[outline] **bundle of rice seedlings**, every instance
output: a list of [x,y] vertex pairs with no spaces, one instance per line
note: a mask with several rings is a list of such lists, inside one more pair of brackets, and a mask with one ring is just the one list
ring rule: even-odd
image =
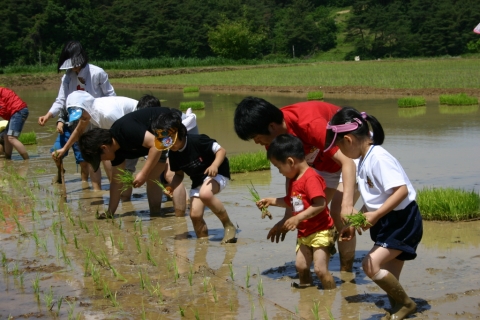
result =
[[37,144],[36,134],[33,130],[32,132],[27,132],[21,133],[18,139],[22,144],[27,145]]
[[118,176],[116,177],[117,181],[121,183],[122,185],[120,190],[121,192],[122,193],[130,188],[133,188],[134,177],[132,173],[130,171],[121,169],[117,169],[122,173],[116,175]]
[[199,87],[193,86],[191,87],[185,87],[183,88],[183,92],[186,93],[199,92]]
[[323,100],[324,98],[324,93],[321,91],[316,91],[312,92],[308,92],[307,95],[307,100]]
[[173,197],[172,194],[172,188],[169,186],[166,187],[157,179],[153,180],[150,180],[159,186],[165,194],[169,195],[169,196]]
[[180,105],[180,110],[184,111],[190,108],[193,110],[201,110],[205,109],[205,103],[202,101],[189,101],[187,102],[181,102]]
[[403,108],[408,108],[424,106],[426,105],[426,101],[424,97],[404,97],[397,100],[398,107]]
[[[253,183],[251,181],[251,187],[247,185],[247,187],[252,197],[252,199],[255,203],[262,199],[260,198],[258,193],[254,187]],[[264,207],[261,209],[262,213],[262,219],[264,219],[266,215],[267,216],[271,219],[273,218],[271,214],[266,207]]]
[[359,211],[358,213],[350,215],[345,218],[347,220],[347,224],[352,227],[356,228],[360,228],[368,226],[366,225],[371,225],[367,220],[363,212]]
[[441,105],[478,105],[478,99],[477,97],[469,96],[465,93],[459,93],[461,94],[447,95],[440,95],[439,99]]

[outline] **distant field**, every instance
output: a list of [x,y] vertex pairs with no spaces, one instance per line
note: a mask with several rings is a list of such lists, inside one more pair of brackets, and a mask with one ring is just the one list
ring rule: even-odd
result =
[[480,68],[480,59],[446,58],[444,59],[363,61],[355,62],[322,62],[290,67],[286,66],[275,68],[242,70],[161,76],[157,77],[126,78],[120,79],[111,79],[112,83],[141,84],[163,84],[193,86],[210,85],[218,85],[237,86],[242,85],[265,86],[365,86],[383,88],[413,89],[422,88],[480,88],[480,78],[477,73]]

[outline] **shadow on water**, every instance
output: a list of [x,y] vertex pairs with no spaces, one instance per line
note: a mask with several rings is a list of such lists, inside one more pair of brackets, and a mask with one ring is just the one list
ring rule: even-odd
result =
[[[121,318],[126,319],[177,319],[184,314],[186,318],[258,319],[313,318],[312,309],[317,308],[321,318],[329,318],[329,310],[336,319],[378,319],[388,305],[385,294],[362,272],[361,261],[372,245],[368,233],[358,237],[353,273],[340,273],[338,253],[331,258],[330,269],[337,284],[337,290],[325,291],[315,287],[300,290],[289,286],[297,277],[294,264],[296,235],[290,231],[283,242],[273,243],[265,238],[271,227],[284,216],[281,208],[270,208],[274,220],[264,219],[251,199],[247,186],[253,183],[261,197],[284,195],[284,178],[275,170],[233,175],[229,185],[217,196],[225,205],[234,224],[239,226],[238,243],[221,245],[223,230],[221,223],[209,209],[204,214],[210,233],[209,240],[197,240],[189,217],[174,218],[171,201],[164,203],[161,216],[150,216],[144,187],[135,190],[133,201],[121,203],[114,220],[95,220],[95,212],[104,208],[109,201],[108,182],[105,178],[102,192],[93,192],[81,183],[73,157],[65,159],[67,195],[67,203],[60,201],[60,189],[51,183],[55,170],[49,152],[56,135],[36,125],[36,119],[45,113],[57,93],[53,90],[47,100],[43,94],[37,101],[35,91],[17,92],[33,106],[25,130],[35,129],[41,138],[38,145],[28,147],[34,156],[30,161],[0,162],[0,233],[1,245],[0,318],[21,317],[26,319],[79,317],[83,319]],[[398,158],[417,187],[436,185],[478,190],[479,173],[470,141],[479,134],[480,117],[478,112],[447,114],[441,112],[435,102],[427,102],[426,112],[418,116],[400,117],[395,98],[349,99],[333,96],[330,101],[339,105],[352,105],[376,116],[385,127],[387,138],[386,147]],[[479,314],[480,236],[480,221],[459,223],[424,222],[424,238],[418,249],[418,259],[405,264],[400,280],[419,306],[418,318],[467,317]],[[229,154],[262,149],[251,142],[240,141],[233,131],[233,112],[242,95],[201,93],[194,99],[206,101],[204,116],[198,119],[200,131],[216,138]],[[163,104],[175,107],[184,99],[181,92],[153,91],[159,97],[168,100]],[[264,98],[279,106],[300,100],[298,96],[261,94]],[[117,92],[138,99],[144,92],[137,90],[126,90]]]

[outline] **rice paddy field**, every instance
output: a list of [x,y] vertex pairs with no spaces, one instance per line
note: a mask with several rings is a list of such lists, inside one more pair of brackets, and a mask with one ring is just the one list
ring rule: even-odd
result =
[[[109,199],[108,180],[103,178],[103,191],[95,192],[82,182],[72,154],[65,159],[66,201],[59,186],[50,183],[56,172],[49,151],[56,137],[50,126],[39,127],[35,121],[50,107],[58,91],[58,81],[55,86],[43,88],[18,87],[14,89],[29,104],[30,114],[23,132],[35,131],[37,144],[27,146],[31,159],[24,163],[16,153],[10,162],[0,160],[0,319],[380,319],[390,305],[386,296],[363,272],[360,262],[373,245],[368,233],[358,236],[353,273],[340,272],[338,254],[332,256],[329,267],[337,286],[335,290],[325,291],[315,276],[315,286],[300,290],[290,286],[298,280],[295,268],[295,233],[289,232],[284,242],[272,243],[266,239],[267,232],[283,215],[281,208],[269,208],[272,221],[255,206],[251,189],[255,187],[255,197],[284,196],[284,178],[274,169],[232,174],[232,180],[219,195],[237,229],[237,243],[220,245],[224,230],[212,211],[206,210],[205,219],[209,228],[209,240],[197,240],[189,217],[175,217],[171,201],[166,200],[160,216],[150,216],[144,187],[134,189],[132,201],[122,203],[114,219],[96,220],[95,213],[106,208]],[[200,132],[215,138],[227,151],[227,156],[242,169],[252,161],[243,155],[251,153],[262,155],[263,149],[253,143],[239,140],[233,130],[233,114],[236,104],[247,95],[261,96],[279,107],[307,99],[305,92],[272,93],[255,91],[238,93],[202,90],[203,81],[212,81],[224,77],[239,85],[239,81],[251,85],[252,81],[277,85],[283,81],[289,86],[299,85],[311,77],[308,87],[338,78],[347,83],[349,68],[353,70],[352,79],[361,83],[381,83],[375,76],[390,75],[384,85],[405,83],[420,87],[428,82],[421,73],[432,72],[432,81],[443,81],[445,86],[469,88],[477,62],[449,59],[450,65],[438,61],[437,72],[446,76],[439,80],[432,64],[415,65],[416,61],[399,62],[396,67],[388,61],[337,63],[337,73],[326,63],[297,67],[266,68],[249,73],[245,70],[171,77],[157,77],[168,84],[182,84],[175,90],[158,90],[145,84],[155,78],[136,79],[139,89],[128,83],[116,86],[116,94],[137,99],[147,92],[162,100],[162,105],[177,108],[185,101],[204,101],[205,109],[196,112]],[[377,117],[386,131],[385,148],[398,158],[418,192],[425,189],[425,206],[437,203],[436,197],[454,198],[463,203],[465,194],[480,192],[480,172],[476,161],[478,150],[472,144],[480,133],[480,116],[477,105],[456,107],[440,105],[438,96],[426,96],[426,107],[398,108],[398,96],[347,95],[325,92],[324,100],[339,105],[350,105]],[[417,259],[405,263],[401,280],[409,294],[418,305],[417,319],[471,319],[480,316],[480,255],[480,221],[468,216],[468,222],[424,221],[424,236],[419,246]],[[193,96],[184,96],[183,87],[199,86],[201,90]],[[464,72],[463,80],[455,84],[448,79]],[[430,193],[433,188],[452,189],[440,195]],[[382,68],[370,72],[366,66]],[[362,67],[365,80],[359,80]],[[137,170],[144,164],[140,160]]]

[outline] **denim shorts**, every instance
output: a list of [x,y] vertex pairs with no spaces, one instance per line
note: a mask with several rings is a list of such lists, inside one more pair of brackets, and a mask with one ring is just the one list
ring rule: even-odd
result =
[[[50,152],[55,152],[53,151],[61,148],[65,145],[69,138],[73,130],[67,125],[65,124],[63,129],[64,133],[58,135],[56,140],[53,146],[50,150]],[[79,142],[75,142],[72,147],[75,157],[77,165],[81,162],[84,162],[78,143]],[[67,157],[69,149],[68,151],[67,149],[63,157]]]
[[14,113],[9,121],[9,122],[5,130],[6,130],[8,136],[12,136],[17,137],[19,136],[28,117],[29,113],[28,108],[26,107]]

